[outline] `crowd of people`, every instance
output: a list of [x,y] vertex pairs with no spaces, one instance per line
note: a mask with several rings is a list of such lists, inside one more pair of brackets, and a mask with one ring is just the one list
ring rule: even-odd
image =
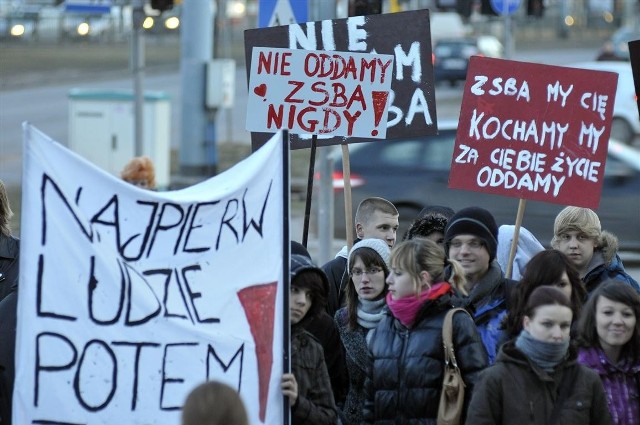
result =
[[[442,330],[445,316],[452,308],[462,308],[470,314],[454,314],[451,329],[456,364],[465,386],[460,424],[547,424],[640,425],[640,286],[625,270],[617,251],[617,237],[603,229],[596,213],[588,208],[566,207],[556,216],[550,249],[545,249],[527,229],[521,229],[514,258],[508,262],[515,229],[509,225],[498,226],[490,211],[473,206],[456,211],[443,205],[426,207],[415,219],[401,240],[397,243],[398,211],[390,201],[373,197],[359,203],[354,224],[357,239],[324,265],[317,265],[305,247],[292,240],[290,285],[291,369],[281,377],[282,395],[287,398],[293,424],[437,424],[445,367]],[[6,192],[0,181],[0,341],[15,339],[15,318],[18,277],[19,240],[10,233],[11,210]],[[195,388],[184,403],[182,424],[248,424],[245,408],[235,389],[210,381]],[[0,354],[0,423],[10,423],[14,351],[2,342]],[[153,189],[153,178],[136,175],[130,182]],[[505,276],[505,268],[511,267],[513,279]]]
[[[446,312],[463,307],[469,314],[454,314],[452,324],[452,339],[457,365],[465,387],[460,424],[595,424],[636,425],[640,423],[640,325],[635,321],[640,313],[640,286],[625,270],[617,251],[617,238],[602,228],[597,214],[588,208],[566,207],[555,218],[552,245],[548,250],[528,230],[521,227],[514,258],[508,258],[515,232],[512,225],[498,226],[490,210],[471,206],[456,212],[445,206],[431,206],[422,210],[397,244],[398,212],[391,202],[381,198],[366,198],[357,208],[354,224],[357,238],[352,247],[344,246],[332,260],[318,268],[307,252],[292,256],[291,311],[293,329],[315,336],[316,344],[327,360],[317,373],[313,392],[301,385],[293,392],[291,382],[309,380],[309,370],[299,370],[282,377],[283,394],[291,398],[293,424],[438,424],[445,367],[442,331]],[[333,315],[334,321],[322,330],[305,327],[305,320],[294,320],[301,310],[296,305],[299,255],[305,256],[306,268],[325,282],[305,297],[305,304],[322,305],[322,314]],[[327,396],[331,392],[336,418],[329,418]],[[341,344],[326,344],[328,334],[333,336],[336,328]],[[314,404],[324,415],[313,417],[306,403]],[[331,363],[338,376],[326,371]],[[512,279],[505,276],[505,269],[510,266]]]

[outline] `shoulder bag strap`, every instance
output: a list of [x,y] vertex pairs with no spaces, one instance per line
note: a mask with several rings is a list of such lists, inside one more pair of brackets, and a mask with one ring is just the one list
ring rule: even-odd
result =
[[447,365],[450,363],[457,368],[457,360],[456,362],[454,347],[452,339],[452,322],[453,316],[456,312],[460,311],[464,312],[468,314],[464,308],[457,307],[449,310],[446,314],[443,323],[442,331],[442,335],[445,357],[444,355],[445,363]]

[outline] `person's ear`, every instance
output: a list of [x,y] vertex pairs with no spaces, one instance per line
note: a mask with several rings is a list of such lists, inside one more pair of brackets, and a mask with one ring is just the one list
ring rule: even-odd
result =
[[524,329],[528,332],[530,332],[531,320],[528,316],[525,315],[523,318],[523,329]]
[[421,271],[419,274],[420,280],[420,284],[422,288],[426,288],[429,289],[432,285],[432,279],[430,275],[427,271]]
[[355,227],[356,231],[356,237],[360,239],[363,239],[364,237],[364,229],[362,224],[360,223],[356,223]]

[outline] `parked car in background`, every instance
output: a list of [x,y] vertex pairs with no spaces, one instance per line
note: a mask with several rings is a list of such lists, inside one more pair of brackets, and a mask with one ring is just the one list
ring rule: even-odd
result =
[[640,30],[629,26],[625,26],[620,28],[612,34],[611,38],[605,42],[600,51],[597,58],[598,61],[604,60],[605,61],[629,61],[630,57],[628,45],[629,41],[640,39]]
[[[353,210],[364,199],[371,196],[379,196],[389,200],[398,208],[400,215],[400,228],[398,232],[398,240],[402,238],[409,224],[426,205],[441,205],[448,206],[456,210],[469,206],[481,206],[492,212],[499,224],[515,224],[519,199],[470,191],[448,188],[449,173],[456,135],[457,121],[438,122],[439,135],[429,137],[357,143],[349,145]],[[612,232],[618,236],[622,249],[640,251],[640,159],[622,155],[615,148],[623,145],[616,141],[610,140],[601,200],[597,211],[604,229]],[[525,211],[523,225],[537,236],[543,244],[548,246],[553,235],[553,223],[556,215],[565,206],[545,202],[527,201]],[[335,192],[334,231],[336,237],[345,238],[344,204],[341,155],[334,157],[334,188]],[[630,164],[615,158],[624,158],[635,163]]]
[[569,65],[570,67],[594,70],[614,72],[618,74],[618,82],[615,100],[613,108],[613,120],[611,134],[611,138],[627,144],[632,144],[636,136],[640,135],[640,115],[637,104],[637,93],[636,95],[632,70],[628,62],[620,62],[595,61],[593,62],[585,62]]
[[496,37],[492,36],[483,35],[481,36],[459,38],[444,38],[437,41],[433,47],[433,55],[434,77],[436,82],[447,81],[450,85],[454,86],[457,81],[465,81],[470,59],[474,55],[499,58],[503,56],[503,45]]

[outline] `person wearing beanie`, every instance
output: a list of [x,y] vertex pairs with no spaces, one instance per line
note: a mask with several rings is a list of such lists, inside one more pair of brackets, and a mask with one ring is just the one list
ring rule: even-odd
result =
[[494,363],[500,345],[504,340],[504,331],[500,325],[507,313],[508,307],[507,302],[516,282],[510,279],[506,279],[499,264],[496,260],[498,241],[498,227],[492,214],[485,209],[477,207],[469,207],[459,211],[450,219],[445,232],[445,251],[448,257],[459,262],[464,270],[467,282],[465,286],[468,296],[463,297],[470,310],[474,311],[473,316],[489,356],[489,362]]
[[385,299],[387,288],[385,281],[389,274],[390,249],[386,243],[379,239],[370,238],[359,241],[350,249],[347,265],[347,270],[350,277],[348,284],[345,289],[346,306],[339,309],[335,314],[334,320],[337,326],[345,353],[348,381],[345,386],[346,398],[344,402],[338,406],[343,425],[358,424],[362,423],[362,411],[364,400],[364,383],[369,362],[367,344],[373,331],[382,318],[386,304]]
[[[304,320],[302,325],[306,331],[313,335],[322,346],[324,354],[325,362],[329,375],[334,399],[337,405],[342,404],[346,395],[346,389],[348,382],[348,377],[346,368],[344,351],[341,344],[339,332],[332,316],[327,313],[325,309],[321,309],[317,314],[311,315]],[[307,249],[300,243],[296,241],[291,241],[291,254],[304,256],[312,263],[311,257]],[[296,259],[299,257],[293,257],[297,265],[302,264]],[[326,298],[329,294],[323,291],[323,296]],[[322,278],[327,279],[323,272]]]
[[618,255],[618,241],[616,236],[601,229],[601,224],[598,216],[592,209],[570,206],[563,209],[556,217],[554,223],[554,235],[551,243],[552,247],[562,252],[568,256],[578,270],[588,294],[592,292],[603,282],[611,279],[626,283],[640,293],[640,286],[625,270],[622,261]]
[[518,336],[503,345],[494,365],[483,371],[472,395],[467,417],[467,425],[550,425],[554,424],[571,425],[611,425],[612,421],[607,404],[607,398],[598,374],[584,365],[579,364],[577,350],[570,344],[570,330],[573,317],[572,305],[568,297],[560,289],[550,286],[540,286],[531,293],[525,306],[522,321],[522,330]]
[[415,220],[411,223],[402,240],[407,240],[416,237],[424,237],[432,240],[441,246],[444,246],[444,233],[449,220],[455,213],[454,210],[448,207],[435,205],[423,209]]
[[282,376],[281,385],[283,395],[288,398],[291,409],[292,424],[316,424],[320,425],[337,423],[337,412],[322,347],[318,341],[304,329],[304,323],[324,310],[326,302],[326,295],[328,291],[328,281],[322,270],[313,264],[310,258],[299,254],[291,254],[291,279],[289,303],[291,330],[291,373],[286,373]]
[[[355,216],[355,227],[356,241],[372,238],[383,240],[391,248],[395,245],[396,239],[396,234],[399,223],[399,215],[395,206],[387,200],[379,197],[369,197],[359,203]],[[349,280],[347,261],[349,250],[346,244],[334,258],[323,265],[322,269],[326,274],[329,280],[329,298],[327,308],[328,313],[333,316],[338,309],[344,305],[344,292]]]

